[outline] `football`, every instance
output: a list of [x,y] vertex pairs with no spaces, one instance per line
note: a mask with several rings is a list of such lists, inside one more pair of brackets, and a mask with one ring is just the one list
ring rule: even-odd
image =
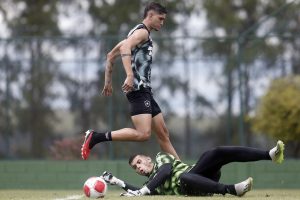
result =
[[104,197],[107,190],[107,185],[105,181],[100,177],[91,177],[87,179],[84,184],[83,189],[86,196],[92,198],[102,198]]

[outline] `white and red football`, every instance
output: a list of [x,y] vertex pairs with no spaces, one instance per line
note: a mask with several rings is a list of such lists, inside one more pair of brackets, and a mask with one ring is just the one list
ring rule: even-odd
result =
[[102,178],[98,177],[89,177],[84,184],[83,189],[86,196],[92,198],[102,198],[104,197],[107,190],[107,185],[105,181]]

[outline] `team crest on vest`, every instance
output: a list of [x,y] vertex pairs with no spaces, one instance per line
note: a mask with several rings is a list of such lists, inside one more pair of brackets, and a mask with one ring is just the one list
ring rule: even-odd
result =
[[144,102],[144,103],[146,107],[150,107],[150,102],[151,101],[147,100],[145,101]]

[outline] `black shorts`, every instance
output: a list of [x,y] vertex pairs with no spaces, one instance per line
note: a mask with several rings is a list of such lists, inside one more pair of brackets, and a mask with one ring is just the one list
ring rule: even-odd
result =
[[155,100],[154,99],[151,91],[150,88],[142,88],[139,90],[130,92],[126,94],[128,100],[130,104],[130,110],[131,116],[137,115],[140,114],[152,114],[152,117],[156,116],[157,114],[161,113],[161,110],[159,106]]

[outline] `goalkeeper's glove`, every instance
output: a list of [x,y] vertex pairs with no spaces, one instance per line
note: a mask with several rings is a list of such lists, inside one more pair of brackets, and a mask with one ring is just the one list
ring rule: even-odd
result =
[[141,196],[145,195],[150,194],[150,191],[147,186],[145,186],[139,190],[135,190],[135,191],[128,189],[126,193],[121,193],[120,196],[132,197],[135,196]]
[[106,181],[104,182],[108,183],[112,185],[116,185],[115,184],[112,180],[113,176],[112,173],[105,171],[104,171],[102,175],[99,177],[101,177]]
[[119,179],[117,179],[117,178],[113,176],[111,172],[104,171],[102,175],[101,176],[105,181],[105,182],[110,184],[111,185],[116,185],[118,183]]
[[99,177],[102,177],[105,181],[105,182],[110,184],[111,185],[117,185],[123,188],[124,186],[125,188],[125,184],[124,181],[121,180],[112,175],[112,173],[106,171]]

